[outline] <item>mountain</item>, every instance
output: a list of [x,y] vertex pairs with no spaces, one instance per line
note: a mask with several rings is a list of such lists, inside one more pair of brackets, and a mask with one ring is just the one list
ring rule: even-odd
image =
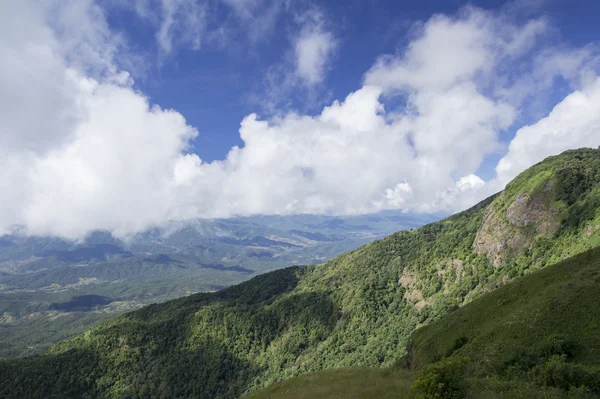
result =
[[[384,212],[375,215],[342,217],[305,215],[189,221],[185,223],[173,222],[162,228],[155,228],[121,240],[106,232],[94,232],[79,243],[53,237],[2,236],[0,240],[0,356],[21,356],[41,353],[52,344],[86,330],[95,322],[152,303],[157,303],[198,292],[214,291],[246,280],[255,275],[290,265],[319,263],[397,230],[419,226],[432,217]],[[71,307],[70,303],[102,296],[102,301],[86,301],[86,306]]]
[[526,275],[600,245],[600,152],[582,148],[549,158],[522,173],[499,194],[462,213],[411,231],[402,231],[340,256],[322,265],[287,268],[255,277],[249,281],[215,293],[199,294],[143,308],[108,321],[79,336],[56,345],[45,356],[3,361],[1,367],[3,397],[35,396],[44,393],[45,397],[179,397],[232,398],[285,379],[315,371],[339,367],[375,367],[390,366],[402,361],[412,332],[518,277]]
[[[408,354],[395,365],[386,369],[368,369],[362,368],[323,371],[287,380],[250,395],[247,399],[353,398],[392,398],[420,396],[445,398],[449,397],[531,399],[540,398],[591,398],[600,396],[600,307],[596,305],[600,299],[600,248],[596,248],[511,282],[450,313],[439,320],[418,329],[413,333],[408,345]],[[438,387],[438,382],[443,382],[446,386]]]

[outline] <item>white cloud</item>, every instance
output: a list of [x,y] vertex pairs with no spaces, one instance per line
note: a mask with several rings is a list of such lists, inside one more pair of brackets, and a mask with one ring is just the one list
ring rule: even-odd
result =
[[434,16],[419,29],[417,38],[411,42],[400,56],[385,56],[380,58],[368,73],[366,79],[367,83],[380,85],[390,90],[445,90],[452,86],[466,82],[477,82],[483,89],[503,81],[498,74],[504,72],[505,65],[524,55],[547,29],[547,23],[542,19],[533,20],[523,25],[516,25],[502,15],[498,15],[475,8],[465,8],[458,18],[441,15]]
[[[112,59],[114,38],[107,34],[102,13],[88,1],[86,7],[67,8],[65,15],[39,7],[36,2],[4,2],[0,7],[0,50],[5,58],[0,76],[0,167],[4,171],[0,177],[0,230],[5,231],[14,225],[24,225],[30,233],[42,234],[51,233],[75,237],[95,228],[126,232],[138,230],[163,221],[170,216],[166,213],[177,190],[172,188],[174,171],[186,156],[181,154],[196,133],[178,113],[149,106],[146,98],[132,89],[130,80],[115,66]],[[74,32],[81,33],[81,42],[73,43],[58,40],[63,35],[68,37]],[[24,32],[19,26],[29,26]]]
[[196,135],[195,130],[186,125],[184,118],[178,113],[154,107],[150,108],[146,99],[129,88],[110,84],[103,84],[85,80],[78,82],[80,86],[77,97],[87,115],[74,129],[72,141],[62,148],[34,161],[30,168],[29,181],[33,190],[28,206],[23,215],[25,224],[43,232],[51,232],[55,225],[60,225],[67,235],[79,235],[86,232],[81,230],[81,220],[102,229],[128,231],[146,228],[168,216],[170,202],[176,194],[178,179],[173,177],[183,159],[181,154],[188,140]]
[[254,101],[259,108],[269,114],[280,114],[282,110],[293,109],[292,104],[302,104],[314,111],[325,105],[324,99],[328,93],[326,87],[322,84],[327,74],[332,67],[334,57],[340,42],[329,28],[331,24],[320,9],[314,7],[295,15],[293,27],[295,31],[290,36],[290,48],[284,55],[280,62],[268,68],[265,74],[263,91]]
[[483,187],[485,183],[478,175],[471,174],[463,177],[456,182],[456,188],[461,192],[462,192]]
[[238,15],[242,19],[248,19],[253,18],[253,11],[263,2],[260,0],[221,0],[226,4],[234,10]]
[[[461,209],[488,194],[496,185],[542,157],[572,146],[590,145],[597,137],[600,84],[587,73],[582,88],[565,99],[547,118],[520,130],[498,168],[499,181],[486,183],[475,174],[486,155],[500,148],[499,133],[511,126],[519,112],[520,101],[510,100],[519,76],[506,76],[506,63],[544,53],[542,48],[528,56],[545,23],[509,24],[504,16],[469,8],[456,18],[438,16],[425,23],[402,53],[381,58],[365,76],[365,86],[311,116],[287,113],[264,121],[254,113],[241,120],[240,133],[244,146],[232,148],[225,160],[204,163],[187,149],[197,133],[178,112],[152,105],[115,61],[123,42],[108,29],[103,12],[90,1],[52,12],[32,1],[0,3],[0,50],[4,56],[0,81],[0,233],[10,231],[12,226],[23,226],[31,234],[54,234],[77,238],[94,229],[105,229],[122,236],[173,220],[255,214],[310,213],[361,213],[393,208],[426,212]],[[562,75],[581,69],[556,61],[561,67],[543,76]],[[578,64],[588,67],[594,63],[586,58]],[[518,74],[534,73],[527,68]]]
[[155,30],[155,39],[161,61],[183,49],[198,50],[207,45],[216,47],[229,48],[238,45],[237,40],[247,40],[250,45],[267,38],[272,32],[278,17],[287,6],[287,0],[222,0],[220,8],[217,1],[205,0],[103,0],[106,4],[113,7],[129,9]]
[[303,26],[294,44],[296,75],[310,86],[320,83],[328,69],[328,64],[333,52],[337,46],[337,42],[333,34],[325,29],[323,17],[321,13],[314,10],[303,16]]
[[[389,188],[385,190],[385,196],[388,204],[392,207],[397,208],[401,208],[409,201],[412,194],[412,189],[410,185],[406,182],[402,182],[397,184],[393,189]],[[376,204],[379,206],[383,206],[386,202],[381,202]]]
[[474,174],[470,174],[460,178],[454,185],[435,193],[435,197],[429,201],[418,204],[414,207],[415,211],[429,213],[441,210],[461,210],[471,206],[478,201],[488,196],[494,192],[494,185],[487,184],[478,176]]
[[155,34],[156,42],[163,57],[175,51],[176,47],[183,46],[196,50],[201,47],[207,31],[208,5],[206,2],[195,0],[136,0],[123,2],[120,6],[130,7],[143,19],[156,25],[157,29]]
[[549,115],[534,124],[520,128],[517,132],[515,138],[511,141],[508,152],[499,162],[496,169],[499,182],[502,186],[506,184],[525,169],[549,156],[558,154],[566,150],[581,147],[590,147],[595,148],[600,145],[600,78],[596,78],[583,88],[572,93],[554,107]]
[[166,54],[173,52],[173,42],[178,41],[189,46],[195,50],[200,48],[206,27],[206,5],[195,0],[162,0],[162,11],[163,15],[160,27],[156,34],[157,41],[161,49]]

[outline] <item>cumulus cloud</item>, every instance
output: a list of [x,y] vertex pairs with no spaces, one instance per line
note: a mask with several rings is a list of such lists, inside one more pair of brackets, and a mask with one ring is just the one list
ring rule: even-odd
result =
[[503,186],[525,169],[549,156],[557,154],[568,149],[583,147],[598,147],[600,143],[600,78],[596,77],[583,88],[572,93],[554,107],[548,116],[533,124],[519,129],[510,144],[508,152],[500,161],[496,167],[498,182]]
[[[109,30],[103,12],[90,1],[57,11],[40,7],[33,1],[0,3],[0,50],[4,56],[0,85],[0,234],[20,225],[28,234],[53,234],[76,238],[98,228],[122,236],[175,220],[257,214],[314,213],[347,214],[393,209],[422,212],[461,209],[477,201],[539,158],[573,146],[596,145],[600,91],[598,79],[586,73],[581,88],[563,100],[547,117],[519,130],[499,166],[496,182],[485,182],[476,174],[485,156],[502,148],[498,134],[513,125],[521,110],[522,96],[510,96],[522,75],[543,76],[530,69],[536,56],[542,57],[546,48],[535,44],[546,25],[543,19],[517,25],[501,15],[470,8],[455,17],[435,16],[419,28],[405,50],[378,59],[365,76],[364,85],[341,101],[335,101],[313,116],[289,112],[265,120],[254,113],[241,120],[240,135],[244,146],[232,148],[223,160],[206,163],[188,149],[198,133],[178,112],[160,108],[135,89],[131,78],[114,59],[123,41]],[[580,69],[560,60],[544,76],[550,86],[552,79]],[[506,76],[506,65],[527,58],[526,67],[518,76]],[[592,57],[585,56],[578,65],[593,66]],[[82,41],[64,42],[63,37],[80,37]],[[306,71],[319,64],[310,61]]]
[[391,55],[380,57],[367,75],[367,83],[382,85],[389,90],[410,91],[419,90],[439,92],[464,83],[476,83],[480,91],[485,91],[487,95],[501,97],[498,92],[503,88],[511,88],[507,67],[517,59],[525,67],[529,61],[523,58],[547,29],[547,22],[543,19],[534,19],[520,26],[503,15],[483,11],[476,8],[466,7],[458,18],[438,14],[416,29],[416,37],[406,48],[401,55]]
[[[0,50],[6,58],[0,78],[1,91],[0,100],[0,166],[3,171],[0,181],[0,230],[5,232],[15,225],[24,225],[31,234],[55,234],[76,237],[96,228],[118,231],[134,231],[162,221],[167,216],[165,211],[176,192],[177,182],[173,177],[176,166],[181,163],[188,143],[196,134],[180,114],[149,105],[145,97],[131,88],[132,81],[114,65],[111,50],[115,39],[106,33],[105,22],[100,10],[91,3],[77,2],[77,7],[65,9],[68,15],[50,19],[59,9],[48,10],[35,2],[3,2],[0,14]],[[77,46],[58,40],[62,35],[86,29]],[[30,26],[25,31],[18,26]]]

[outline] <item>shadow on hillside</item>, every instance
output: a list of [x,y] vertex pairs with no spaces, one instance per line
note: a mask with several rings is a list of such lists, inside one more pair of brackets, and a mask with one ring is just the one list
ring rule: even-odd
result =
[[[296,267],[280,270],[257,277],[245,283],[211,294],[200,294],[149,307],[124,315],[99,326],[86,335],[58,344],[53,353],[39,357],[24,358],[9,362],[0,362],[0,397],[103,397],[118,395],[129,397],[170,397],[235,398],[254,386],[259,377],[266,372],[274,379],[285,378],[280,372],[293,366],[300,355],[330,335],[339,317],[339,313],[330,297],[320,292],[306,292],[292,293],[304,269]],[[271,352],[268,361],[257,359],[257,353]]]
[[124,317],[134,320],[147,321],[151,319],[163,319],[185,318],[200,309],[211,304],[221,303],[228,306],[235,305],[255,305],[269,303],[284,293],[292,291],[296,286],[303,271],[303,267],[291,267],[278,270],[257,276],[247,281],[213,293],[200,293],[159,304],[152,304],[141,309],[128,314]]
[[[304,292],[279,297],[265,307],[265,302],[248,304],[225,301],[214,304],[198,311],[188,322],[187,337],[178,345],[188,348],[184,356],[182,351],[169,352],[168,357],[177,362],[187,358],[190,363],[184,366],[196,370],[196,380],[208,384],[205,392],[213,392],[200,397],[214,397],[235,398],[252,388],[257,377],[269,370],[268,374],[277,377],[277,373],[293,366],[300,355],[307,349],[312,348],[331,334],[339,316],[332,300],[326,294],[315,292]],[[271,354],[268,361],[258,361],[255,354],[267,351]]]

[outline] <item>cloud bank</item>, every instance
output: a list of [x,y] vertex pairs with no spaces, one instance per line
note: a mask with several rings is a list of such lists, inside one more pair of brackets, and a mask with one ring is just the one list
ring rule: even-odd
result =
[[[600,81],[594,72],[598,64],[595,47],[576,49],[555,48],[543,39],[549,25],[543,18],[518,23],[501,14],[466,7],[458,16],[435,16],[415,28],[410,43],[398,53],[380,57],[365,74],[364,85],[341,101],[335,101],[315,115],[285,114],[265,120],[252,113],[241,121],[240,134],[244,146],[232,148],[223,160],[206,163],[188,149],[198,133],[178,112],[161,108],[135,89],[133,80],[115,60],[123,46],[121,38],[109,31],[104,12],[90,1],[56,3],[57,10],[41,7],[40,3],[26,1],[0,3],[0,51],[4,56],[0,89],[0,235],[17,227],[27,234],[48,234],[77,238],[99,228],[123,236],[174,220],[257,214],[320,213],[349,214],[392,209],[420,212],[463,209],[504,186],[511,178],[535,162],[569,148],[597,145],[600,134]],[[496,169],[496,179],[486,182],[476,173],[488,155],[503,151],[501,134],[511,128],[527,113],[527,105],[549,92],[557,81],[573,85],[572,93],[558,103],[548,115],[519,129]],[[297,63],[297,71],[311,82],[321,77],[323,46],[312,44],[300,52],[306,64]],[[522,66],[517,74],[506,67],[518,63]]]

